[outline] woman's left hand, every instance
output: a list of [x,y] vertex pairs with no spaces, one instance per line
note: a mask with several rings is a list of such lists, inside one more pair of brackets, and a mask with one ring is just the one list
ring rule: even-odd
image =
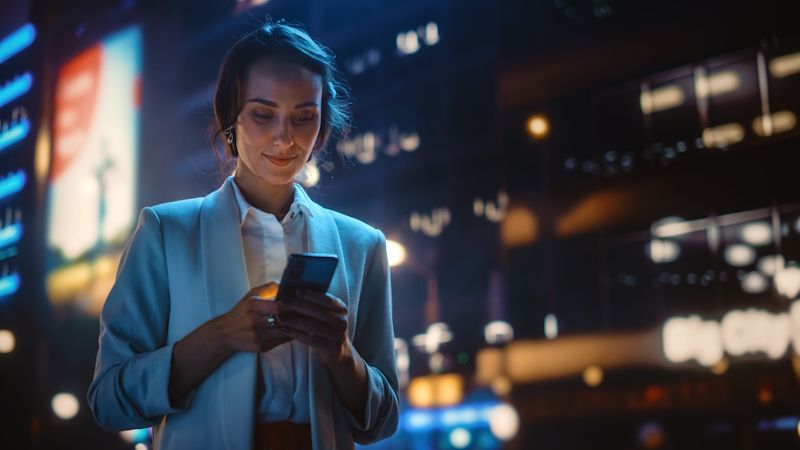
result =
[[348,335],[347,308],[343,301],[332,295],[304,290],[298,290],[296,299],[289,297],[279,300],[282,304],[278,322],[285,334],[315,349],[322,360],[329,365],[335,365],[348,362],[354,357]]

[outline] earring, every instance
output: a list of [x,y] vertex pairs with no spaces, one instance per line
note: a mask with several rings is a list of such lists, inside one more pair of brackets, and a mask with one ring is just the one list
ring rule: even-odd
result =
[[233,127],[231,124],[231,126],[224,130],[224,134],[226,137],[226,141],[229,145],[233,143]]

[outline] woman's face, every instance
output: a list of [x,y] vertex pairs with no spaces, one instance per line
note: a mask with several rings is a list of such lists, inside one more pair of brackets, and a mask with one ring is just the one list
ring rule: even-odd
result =
[[270,185],[283,185],[292,183],[307,161],[319,136],[321,118],[322,80],[320,76],[299,65],[275,59],[266,58],[257,61],[250,67],[245,80],[243,106],[237,118],[235,135],[238,152],[237,173],[247,176],[251,174]]

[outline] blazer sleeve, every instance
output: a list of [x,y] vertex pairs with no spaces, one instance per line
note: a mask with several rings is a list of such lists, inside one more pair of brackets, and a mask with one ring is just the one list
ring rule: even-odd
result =
[[357,418],[344,408],[355,441],[360,444],[368,444],[388,437],[395,433],[399,419],[398,377],[395,358],[390,275],[386,247],[386,241],[382,232],[375,229],[377,237],[370,264],[367,270],[359,304],[358,324],[354,334],[354,346],[366,364],[368,390],[364,421]]
[[111,431],[148,427],[157,424],[162,416],[187,410],[191,395],[184,399],[184,405],[172,405],[169,399],[168,390],[173,344],[166,344],[169,310],[168,276],[160,221],[156,211],[145,207],[140,213],[136,229],[123,251],[115,282],[105,302],[100,319],[99,346],[93,380],[88,391],[88,402],[94,418],[102,428]]

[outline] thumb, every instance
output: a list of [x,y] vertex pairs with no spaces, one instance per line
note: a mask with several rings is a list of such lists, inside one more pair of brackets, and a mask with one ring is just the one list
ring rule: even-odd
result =
[[256,287],[252,290],[254,296],[259,297],[263,299],[271,300],[275,298],[278,292],[278,284],[274,282],[270,282]]

